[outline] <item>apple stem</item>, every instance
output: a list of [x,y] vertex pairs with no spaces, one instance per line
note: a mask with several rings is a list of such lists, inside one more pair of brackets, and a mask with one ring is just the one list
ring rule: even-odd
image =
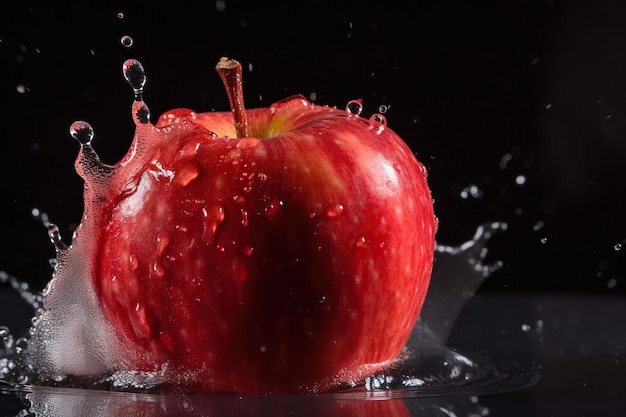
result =
[[222,80],[226,89],[234,119],[234,124],[238,138],[243,138],[248,137],[248,125],[245,112],[242,84],[242,66],[237,60],[222,57],[215,67]]

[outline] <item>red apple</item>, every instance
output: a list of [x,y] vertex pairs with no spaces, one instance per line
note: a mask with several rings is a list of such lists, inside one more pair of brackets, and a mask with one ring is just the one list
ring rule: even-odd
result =
[[[162,115],[156,125],[138,123],[134,144],[124,159],[109,170],[105,188],[83,167],[78,169],[86,180],[85,203],[97,202],[99,209],[90,211],[94,248],[89,267],[99,304],[118,341],[117,368],[148,371],[165,369],[166,379],[199,391],[247,394],[324,392],[346,383],[356,382],[388,365],[399,355],[413,328],[426,295],[432,267],[436,221],[425,168],[398,135],[388,127],[343,110],[312,104],[301,96],[292,97],[265,108],[244,110],[241,89],[241,66],[235,61],[223,59],[218,65],[230,97],[233,112],[196,113],[182,108]],[[92,150],[82,147],[81,161]]]

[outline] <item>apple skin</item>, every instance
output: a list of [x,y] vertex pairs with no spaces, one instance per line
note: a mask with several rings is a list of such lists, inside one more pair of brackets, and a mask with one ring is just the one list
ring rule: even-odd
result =
[[285,394],[322,392],[356,381],[386,366],[400,354],[416,322],[427,291],[432,267],[436,221],[426,170],[399,136],[387,127],[380,129],[364,118],[335,108],[313,105],[299,95],[265,108],[247,110],[250,137],[237,139],[231,112],[196,113],[184,108],[163,114],[156,125],[138,125],[132,149],[117,166],[106,191],[87,199],[102,201],[92,272],[94,288],[107,321],[113,326],[121,348],[116,368],[149,371],[166,370],[166,379],[195,392],[247,394]]

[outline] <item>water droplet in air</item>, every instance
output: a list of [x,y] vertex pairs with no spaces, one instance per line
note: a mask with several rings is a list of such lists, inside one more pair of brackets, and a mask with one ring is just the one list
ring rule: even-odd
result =
[[[14,345],[15,347],[15,352],[19,354],[26,350],[28,346],[28,339],[25,337],[21,337],[16,340]],[[43,311],[42,309],[37,309],[35,318],[36,317],[41,315]]]
[[362,113],[363,107],[361,100],[352,100],[347,103],[345,110],[346,112],[352,115],[359,115]]
[[125,16],[123,12],[119,12],[117,15],[117,16],[119,19],[123,19]]
[[133,37],[127,36],[129,35],[125,35],[121,37],[120,42],[124,47],[130,47],[132,46],[134,42],[132,38]]
[[506,153],[508,154],[503,155],[499,163],[499,168],[502,169],[506,169],[509,163],[513,158],[513,157],[510,153]]
[[614,245],[614,250],[616,251],[620,251],[623,247],[622,243],[618,243]]
[[548,240],[546,237],[542,237],[540,240],[540,241],[542,244],[546,244]]
[[380,105],[378,111],[379,109],[379,113],[383,114],[387,112],[391,106],[390,105],[386,105],[382,104],[384,105]]
[[470,184],[464,188],[461,192],[460,195],[462,199],[474,198],[478,199],[483,197],[484,193],[477,185],[473,184]]
[[372,127],[377,128],[377,133],[380,134],[385,128],[387,123],[386,120],[385,116],[379,113],[375,113],[369,118],[369,122]]
[[[127,59],[123,64],[123,74],[129,85],[133,88],[136,95],[140,95],[143,91],[143,89],[147,79],[143,66],[138,60],[134,59]],[[141,97],[134,98],[139,101]]]
[[2,343],[6,349],[10,349],[13,345],[13,337],[8,328],[4,326],[0,326],[0,339]]
[[51,222],[48,226],[48,234],[51,241],[58,250],[63,250],[68,248],[62,240],[58,226],[52,223]]
[[148,107],[143,100],[143,89],[147,79],[143,66],[137,59],[128,59],[123,64],[123,74],[125,78],[134,91],[134,102],[132,108],[133,119],[136,125],[141,124],[146,124],[150,123],[150,112]]
[[93,139],[94,135],[94,131],[92,127],[89,123],[82,121],[75,121],[70,127],[70,135],[82,145],[90,145]]

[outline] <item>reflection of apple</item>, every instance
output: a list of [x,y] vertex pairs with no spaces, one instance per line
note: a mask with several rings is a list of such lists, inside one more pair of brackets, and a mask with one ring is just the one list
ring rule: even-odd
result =
[[[271,416],[328,417],[409,417],[409,412],[403,400],[387,398],[379,400],[363,399],[343,399],[314,396],[252,396],[248,397],[230,396],[196,396],[113,393],[84,390],[63,390],[34,387],[26,396],[30,406],[30,415],[52,417],[79,417],[140,416],[161,417],[172,416],[185,417],[208,416],[236,416],[259,417]],[[441,416],[440,406],[433,399],[420,400],[420,417]],[[418,400],[412,400],[415,404]]]
[[127,156],[114,168],[106,189],[98,188],[86,169],[78,169],[86,180],[85,201],[99,204],[98,219],[88,219],[95,227],[95,252],[92,267],[93,282],[106,319],[115,327],[121,350],[116,367],[152,371],[167,363],[167,379],[199,390],[245,394],[311,392],[327,390],[381,369],[401,351],[416,321],[427,290],[432,265],[436,224],[425,168],[392,130],[346,111],[311,104],[302,97],[290,98],[263,109],[244,110],[241,92],[241,65],[225,58],[217,65],[231,98],[232,112],[198,114],[181,108],[162,115],[156,126],[138,123],[135,141]]

